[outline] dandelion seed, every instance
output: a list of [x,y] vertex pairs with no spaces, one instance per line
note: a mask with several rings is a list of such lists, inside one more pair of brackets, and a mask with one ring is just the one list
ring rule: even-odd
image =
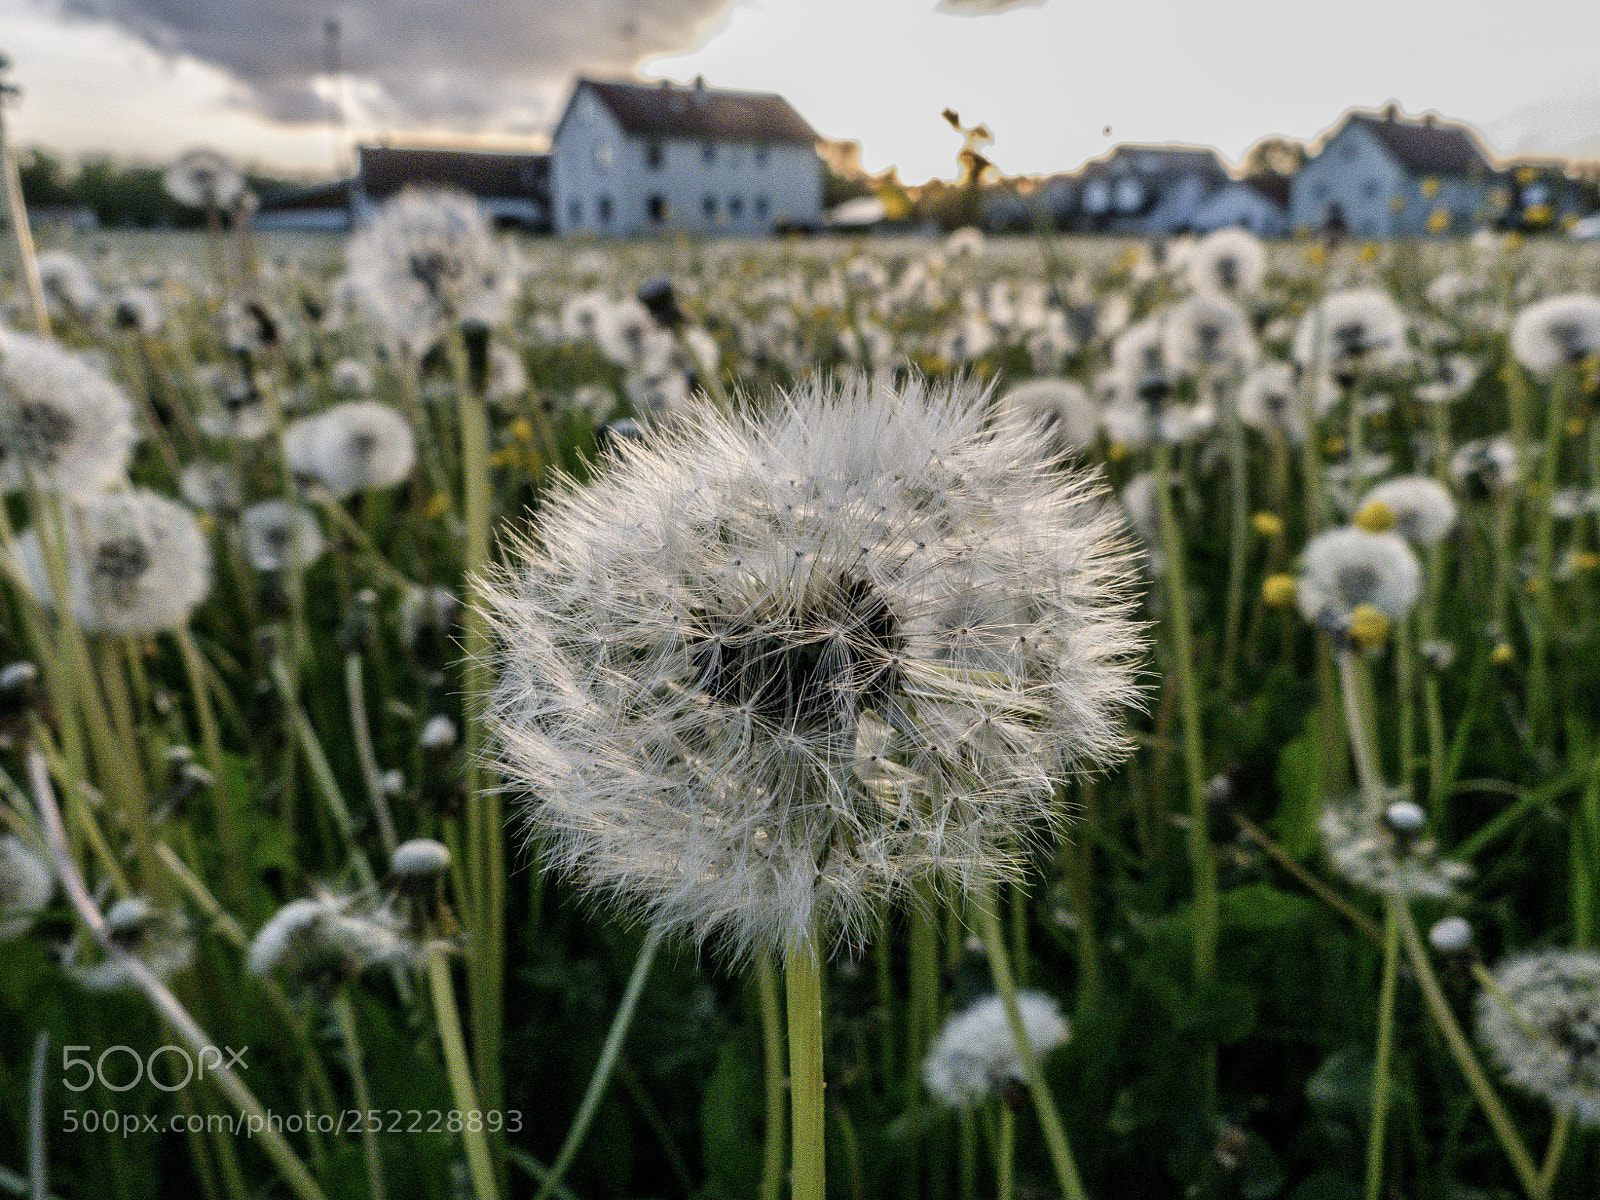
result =
[[332,892],[319,892],[314,898],[295,900],[279,909],[253,938],[246,957],[247,968],[252,975],[282,974],[316,989],[331,992],[336,986],[373,965],[400,957],[406,952],[396,916],[386,908],[361,904],[354,897]]
[[1042,433],[1051,454],[1062,456],[1078,454],[1094,446],[1098,439],[1100,412],[1081,385],[1067,379],[1035,379],[1011,388],[996,402],[996,422],[1010,422],[1032,427],[1036,433]]
[[620,445],[605,472],[585,490],[570,486],[546,502],[539,546],[489,588],[489,606],[503,646],[489,715],[506,777],[535,794],[526,814],[557,866],[589,890],[644,910],[658,927],[722,940],[738,953],[799,944],[813,931],[859,936],[882,898],[927,872],[964,887],[1016,873],[1016,849],[1062,823],[1054,781],[1124,753],[1120,711],[1136,694],[1129,667],[1139,643],[1127,614],[1128,560],[1112,517],[1086,478],[1063,475],[1014,431],[983,429],[983,397],[967,384],[935,392],[918,383],[899,395],[860,379],[798,391],[768,417],[731,417],[697,405],[679,430]]
[[1447,900],[1457,898],[1460,885],[1474,877],[1470,867],[1443,857],[1432,840],[1421,836],[1421,822],[1410,822],[1408,812],[1391,817],[1392,806],[1376,811],[1356,797],[1326,805],[1318,825],[1331,866],[1346,880],[1374,892],[1410,897],[1425,896]]
[[[107,931],[113,944],[127,955],[139,960],[158,978],[167,979],[189,967],[193,960],[195,946],[189,923],[180,912],[161,910],[144,897],[136,896],[117,901],[105,915]],[[113,956],[88,964],[68,963],[66,973],[87,990],[101,992],[129,990],[137,985],[125,959]]]

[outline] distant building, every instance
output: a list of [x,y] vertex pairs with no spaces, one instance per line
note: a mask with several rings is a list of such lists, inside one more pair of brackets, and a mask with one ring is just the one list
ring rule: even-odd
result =
[[1151,236],[1166,235],[1193,229],[1197,213],[1206,200],[1230,180],[1216,152],[1206,147],[1121,145],[1102,158],[1087,163],[1077,172],[1078,184],[1067,226],[1075,231]]
[[763,235],[786,226],[816,228],[822,218],[822,163],[816,148],[820,137],[781,96],[711,89],[699,77],[689,86],[578,80],[552,136],[551,188],[554,230],[563,235],[639,236],[678,230],[707,235]]
[[452,189],[472,195],[493,225],[546,233],[551,227],[548,154],[444,148],[365,145],[357,148],[357,174],[351,179],[318,184],[264,198],[254,223],[258,229],[344,231],[367,218],[373,209],[408,187]]
[[1307,231],[1340,225],[1354,237],[1379,238],[1461,235],[1493,219],[1497,174],[1469,129],[1428,115],[1420,119],[1406,118],[1392,104],[1381,113],[1352,112],[1323,142],[1320,149],[1292,180],[1289,218],[1294,228]]
[[1241,180],[1230,180],[1207,198],[1194,213],[1193,230],[1201,233],[1223,228],[1243,228],[1261,238],[1285,237],[1290,231],[1289,211],[1291,176],[1261,173]]

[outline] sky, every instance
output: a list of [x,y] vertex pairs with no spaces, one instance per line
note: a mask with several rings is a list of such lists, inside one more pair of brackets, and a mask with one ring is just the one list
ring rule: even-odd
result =
[[1600,79],[1591,66],[1600,37],[1600,5],[1590,0],[1393,0],[916,0],[325,0],[0,0],[0,45],[22,94],[6,108],[6,131],[17,145],[41,145],[71,157],[100,152],[160,162],[201,144],[272,172],[328,176],[345,160],[332,124],[325,19],[339,23],[341,105],[351,137],[438,141],[470,135],[496,146],[535,146],[558,114],[574,76],[666,78],[781,93],[825,136],[860,140],[868,170],[896,167],[907,182],[953,176],[960,137],[939,116],[946,106],[994,131],[991,158],[1008,174],[1067,171],[1121,142],[1182,142],[1214,146],[1234,163],[1264,134],[1310,140],[1334,124],[1344,109],[1398,101],[1408,114],[1431,110],[1478,125],[1495,151],[1600,154]]

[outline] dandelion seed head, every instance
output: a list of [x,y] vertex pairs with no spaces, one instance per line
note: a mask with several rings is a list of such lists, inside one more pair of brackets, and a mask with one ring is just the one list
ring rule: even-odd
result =
[[135,439],[132,405],[123,391],[82,359],[41,338],[0,329],[0,491],[13,492],[33,482],[43,488],[76,495],[98,492],[121,479],[129,463]]
[[1420,593],[1421,569],[1417,558],[1404,539],[1394,533],[1373,533],[1353,526],[1330,530],[1315,537],[1301,554],[1297,599],[1303,617],[1312,621],[1347,622],[1360,605],[1369,605],[1396,622],[1406,617]]
[[1236,228],[1214,230],[1197,241],[1187,263],[1187,274],[1191,286],[1199,293],[1225,296],[1238,299],[1252,295],[1259,289],[1266,273],[1266,254],[1261,242],[1247,230]]
[[817,922],[828,934],[859,935],[878,901],[926,871],[962,887],[1014,872],[1015,850],[1061,824],[1055,781],[1125,753],[1120,710],[1137,694],[1130,670],[1140,640],[1128,617],[1129,561],[1114,518],[1087,477],[1063,474],[1013,429],[984,427],[983,396],[968,384],[894,392],[857,377],[836,386],[809,384],[765,416],[728,417],[698,405],[678,428],[619,445],[607,468],[588,488],[567,487],[547,502],[539,545],[488,587],[490,614],[501,640],[500,679],[488,712],[506,777],[535,795],[525,813],[559,867],[597,896],[618,898],[664,928],[722,940],[737,953],[800,942]]
[[1540,377],[1551,377],[1564,365],[1577,363],[1588,357],[1600,356],[1600,297],[1584,293],[1569,293],[1548,298],[1529,305],[1517,314],[1511,330],[1511,347],[1516,360]]
[[[139,636],[182,627],[209,592],[211,580],[210,547],[192,512],[165,497],[141,488],[81,498],[66,514],[65,566],[67,591],[73,616],[84,631]],[[30,530],[17,539],[16,554],[23,581],[38,603],[52,608],[57,600],[38,531]]]
[[1375,809],[1355,797],[1327,804],[1318,824],[1330,865],[1347,881],[1374,892],[1412,897],[1425,896],[1446,900],[1458,898],[1460,885],[1474,877],[1470,866],[1443,857],[1433,840],[1420,836],[1421,827],[1407,811],[1397,814],[1404,827],[1389,818],[1394,804]]
[[[968,1107],[983,1100],[1006,1084],[1025,1081],[1025,1070],[1000,996],[990,994],[949,1019],[923,1061],[923,1080],[935,1097],[950,1107]],[[1034,1058],[1041,1061],[1070,1038],[1069,1026],[1054,998],[1034,990],[1017,993],[1017,1004]]]
[[396,409],[376,401],[351,401],[337,404],[319,414],[292,422],[284,431],[283,448],[286,465],[296,477],[321,488],[334,499],[344,499],[357,493],[392,486],[406,479],[416,462],[416,441],[409,423]]
[[1600,955],[1590,951],[1545,951],[1518,955],[1498,965],[1492,973],[1495,987],[1480,994],[1477,1001],[1477,1036],[1509,1081],[1590,1127],[1600,1126]]
[[1407,476],[1389,480],[1368,492],[1363,501],[1363,512],[1368,506],[1382,505],[1390,515],[1393,530],[1412,545],[1425,546],[1437,544],[1454,528],[1457,512],[1455,502],[1446,489],[1434,479],[1423,476]]
[[272,499],[250,505],[239,515],[245,558],[255,570],[267,572],[300,569],[310,566],[325,552],[326,542],[315,514],[303,506]]
[[1050,453],[1062,456],[1078,454],[1094,446],[1098,439],[1100,413],[1098,407],[1080,384],[1068,379],[1042,378],[1028,381],[1011,388],[1001,396],[995,407],[995,421],[1037,426],[1035,436],[1041,433]]

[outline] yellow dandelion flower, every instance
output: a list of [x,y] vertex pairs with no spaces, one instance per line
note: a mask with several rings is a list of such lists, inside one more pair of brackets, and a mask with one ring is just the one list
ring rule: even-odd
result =
[[1435,208],[1429,215],[1427,225],[1429,232],[1437,235],[1448,232],[1452,224],[1452,214],[1445,208]]
[[1375,606],[1368,604],[1360,604],[1352,612],[1348,631],[1349,639],[1361,649],[1370,649],[1382,644],[1387,639],[1392,623],[1391,618]]
[[1262,587],[1262,599],[1264,604],[1273,608],[1287,608],[1296,604],[1297,582],[1294,576],[1286,574],[1273,574],[1264,579]]
[[1252,524],[1255,530],[1260,536],[1269,538],[1281,535],[1284,530],[1284,524],[1281,518],[1275,513],[1268,511],[1258,511],[1252,515]]
[[1356,517],[1354,523],[1361,528],[1373,533],[1381,533],[1395,526],[1395,514],[1388,504],[1381,500],[1373,500],[1364,505]]

